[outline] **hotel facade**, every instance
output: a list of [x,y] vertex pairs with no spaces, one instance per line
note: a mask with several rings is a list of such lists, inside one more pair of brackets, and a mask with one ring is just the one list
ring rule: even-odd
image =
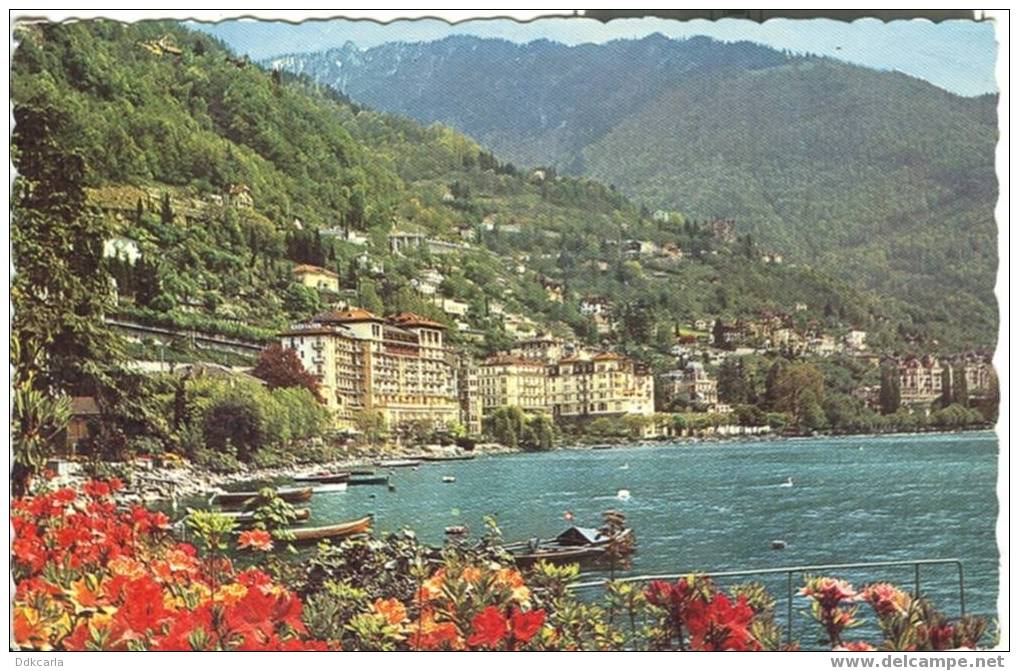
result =
[[295,351],[306,369],[317,377],[328,406],[333,411],[336,428],[354,429],[358,413],[377,410],[384,418],[389,429],[394,430],[412,423],[423,423],[436,428],[448,427],[461,420],[461,406],[458,394],[457,363],[454,354],[444,343],[445,326],[412,313],[401,313],[385,319],[361,308],[321,314],[280,334],[281,344]]

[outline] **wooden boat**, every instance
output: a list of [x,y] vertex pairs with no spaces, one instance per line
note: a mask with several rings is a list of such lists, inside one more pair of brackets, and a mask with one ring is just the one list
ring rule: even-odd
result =
[[[254,511],[224,511],[219,514],[230,518],[236,521],[240,527],[248,527],[256,522]],[[303,522],[308,520],[311,516],[311,512],[309,508],[297,508],[295,511],[297,516],[293,522]]]
[[342,538],[368,532],[372,528],[373,516],[368,515],[357,520],[333,525],[318,527],[287,529],[292,536],[291,542],[298,545],[316,543],[323,540]]
[[351,474],[348,472],[336,472],[332,473],[324,472],[307,474],[295,476],[294,479],[297,482],[303,482],[323,484],[330,484],[344,482],[348,480]]
[[421,461],[420,459],[392,459],[388,460],[380,460],[375,462],[376,466],[387,468],[410,467],[415,467],[420,465]]
[[544,561],[555,564],[578,563],[584,561],[589,561],[601,557],[607,549],[603,546],[581,546],[571,547],[552,545],[543,546],[539,545],[522,552],[512,552],[514,560],[518,567],[528,567],[540,561]]
[[[242,491],[238,492],[222,492],[214,494],[210,500],[210,504],[226,507],[242,507],[257,499],[260,494],[256,491]],[[306,502],[312,498],[313,488],[309,487],[296,487],[294,488],[279,488],[275,490],[277,495],[282,499],[290,503]]]
[[476,455],[472,454],[456,454],[452,455],[426,455],[421,457],[422,461],[429,462],[463,461],[468,460],[473,460]]
[[347,484],[351,486],[358,485],[384,485],[389,483],[389,475],[374,475],[373,473],[361,476],[352,475]]
[[366,468],[354,468],[349,471],[351,476],[370,476],[375,474],[375,470]]
[[[542,560],[552,563],[570,563],[596,560],[603,555],[613,538],[602,534],[596,529],[573,526],[567,529],[550,541],[542,541],[538,539],[505,545],[504,549],[511,553],[519,566],[526,567]],[[633,533],[630,529],[624,529],[615,538],[620,539]]]

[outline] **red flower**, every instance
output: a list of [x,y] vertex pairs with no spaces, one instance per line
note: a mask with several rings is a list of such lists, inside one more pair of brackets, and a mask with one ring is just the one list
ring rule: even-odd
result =
[[239,538],[238,549],[249,549],[267,552],[273,549],[272,537],[270,533],[264,530],[257,529],[241,532]]
[[760,650],[760,645],[749,631],[749,627],[753,618],[753,611],[748,604],[745,596],[741,596],[734,605],[725,594],[717,593],[712,600],[694,599],[689,603],[686,623],[691,635],[691,647],[696,650],[712,651],[733,650],[741,651]]
[[536,635],[543,625],[545,620],[545,614],[544,610],[539,610],[524,612],[514,607],[511,617],[511,622],[513,637],[516,641],[523,643],[527,643]]
[[123,587],[123,602],[115,615],[116,620],[124,625],[127,629],[138,634],[144,634],[148,631],[157,629],[164,620],[173,614],[164,607],[162,588],[151,577],[145,576],[126,583]]
[[506,619],[496,606],[488,606],[472,619],[472,634],[468,639],[467,643],[472,646],[483,646],[494,648],[505,638],[508,632],[508,624]]

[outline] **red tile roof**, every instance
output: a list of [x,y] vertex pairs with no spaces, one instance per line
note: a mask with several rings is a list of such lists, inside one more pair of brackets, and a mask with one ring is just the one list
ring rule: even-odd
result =
[[331,322],[338,323],[352,323],[370,321],[375,321],[382,322],[384,320],[373,313],[362,308],[351,308],[343,311],[334,311],[317,315],[313,320],[317,322],[327,323]]
[[411,312],[401,312],[389,318],[390,322],[398,326],[411,327],[415,326],[442,329],[446,329],[445,325]]
[[295,274],[323,274],[335,278],[339,278],[339,274],[324,268],[308,264],[301,264],[294,267],[292,271]]

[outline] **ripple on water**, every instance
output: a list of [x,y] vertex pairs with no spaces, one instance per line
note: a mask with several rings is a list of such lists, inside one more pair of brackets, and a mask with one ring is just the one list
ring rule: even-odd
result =
[[[681,573],[695,568],[720,570],[821,562],[843,563],[956,555],[965,562],[968,604],[973,612],[994,613],[997,588],[998,554],[995,546],[997,441],[992,433],[945,435],[828,438],[718,445],[663,445],[604,451],[579,451],[508,455],[399,472],[396,492],[375,491],[375,500],[368,499],[369,488],[353,488],[336,496],[312,498],[314,520],[328,523],[375,511],[378,530],[413,527],[426,542],[440,543],[456,509],[456,520],[478,533],[485,515],[495,514],[507,540],[553,536],[564,528],[563,512],[571,510],[578,525],[599,526],[604,509],[622,510],[636,533],[638,548],[633,570],[643,573]],[[949,610],[959,597],[950,573],[931,572],[923,587],[939,602],[945,601]],[[786,550],[772,551],[770,542],[778,537],[790,543]],[[449,472],[457,477],[456,487],[441,483],[438,476]],[[616,499],[618,489],[629,489],[631,501]],[[777,486],[790,476],[795,484],[790,489]],[[853,577],[860,582],[882,577]]]

